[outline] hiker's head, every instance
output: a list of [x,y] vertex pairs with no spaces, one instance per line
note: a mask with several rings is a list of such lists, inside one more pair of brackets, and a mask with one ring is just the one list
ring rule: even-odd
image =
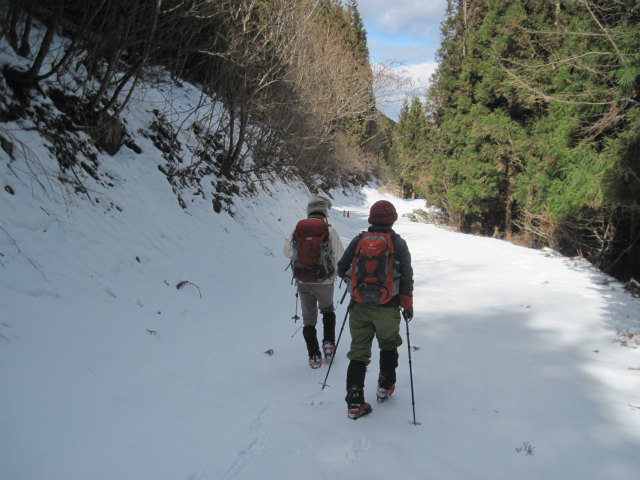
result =
[[368,222],[373,225],[392,226],[398,217],[395,207],[391,202],[384,200],[379,200],[371,206]]
[[328,217],[328,211],[331,205],[327,199],[320,197],[313,197],[309,202],[307,206],[307,215],[310,216],[313,214],[319,214],[326,218]]

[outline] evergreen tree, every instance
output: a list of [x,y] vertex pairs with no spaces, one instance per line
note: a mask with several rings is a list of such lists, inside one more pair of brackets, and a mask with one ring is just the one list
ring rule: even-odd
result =
[[368,66],[369,58],[369,51],[367,43],[367,33],[362,19],[359,12],[358,7],[357,0],[349,0],[347,7],[347,11],[350,18],[350,42],[355,53],[360,62],[365,66]]
[[418,180],[424,168],[425,159],[424,154],[426,142],[426,119],[424,107],[419,98],[414,96],[410,106],[406,100],[401,109],[399,119],[392,133],[393,145],[390,157],[392,170],[405,195],[416,193],[420,195],[425,193],[419,185]]
[[[427,104],[423,108],[424,124],[413,120],[413,104],[404,106],[394,137],[400,137],[392,149],[394,168],[402,181],[411,183],[432,202],[443,207],[454,225],[465,231],[473,226],[486,234],[517,235],[532,245],[550,245],[569,254],[581,253],[597,265],[626,277],[640,272],[640,164],[637,153],[640,149],[640,50],[640,5],[634,0],[607,1],[603,0],[449,0],[442,26],[442,42],[438,54],[439,65],[433,79]],[[408,142],[414,135],[423,139],[419,144]]]

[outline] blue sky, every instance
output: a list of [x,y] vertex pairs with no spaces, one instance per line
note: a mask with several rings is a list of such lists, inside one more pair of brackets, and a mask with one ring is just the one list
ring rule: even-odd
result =
[[373,61],[383,62],[390,59],[403,60],[408,64],[415,64],[433,61],[434,54],[440,43],[440,23],[443,17],[446,6],[446,0],[395,0],[392,4],[387,0],[358,0],[358,7],[366,28],[371,57]]
[[371,62],[382,64],[410,80],[410,84],[401,90],[379,96],[378,105],[389,117],[396,119],[403,100],[408,94],[422,96],[428,85],[428,81],[436,66],[435,53],[440,44],[440,24],[444,16],[447,0],[396,0],[392,2],[388,0],[358,0],[358,7],[366,29]]

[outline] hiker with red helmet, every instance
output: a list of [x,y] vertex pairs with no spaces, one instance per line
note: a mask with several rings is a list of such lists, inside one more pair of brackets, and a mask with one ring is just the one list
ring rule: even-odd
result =
[[413,272],[410,253],[406,241],[391,228],[398,217],[394,204],[384,199],[374,203],[370,210],[368,221],[370,225],[367,231],[361,233],[353,239],[338,262],[338,275],[348,281],[352,298],[349,308],[349,327],[352,340],[348,357],[350,361],[346,378],[348,418],[356,419],[371,412],[371,405],[364,399],[364,385],[367,366],[370,362],[373,340],[376,336],[380,351],[378,384],[376,394],[378,401],[384,401],[394,392],[398,362],[398,348],[402,343],[400,332],[401,312],[407,322],[413,317]]
[[337,261],[343,254],[344,248],[337,232],[328,222],[329,211],[331,204],[328,199],[321,197],[313,197],[307,205],[307,218],[299,221],[293,232],[285,242],[283,252],[290,261],[297,287],[297,294],[300,300],[303,323],[303,334],[309,358],[309,364],[313,370],[322,366],[322,357],[316,331],[318,311],[322,314],[323,332],[322,351],[327,359],[332,358],[335,351],[335,332],[336,318],[333,301],[335,280],[337,275]]

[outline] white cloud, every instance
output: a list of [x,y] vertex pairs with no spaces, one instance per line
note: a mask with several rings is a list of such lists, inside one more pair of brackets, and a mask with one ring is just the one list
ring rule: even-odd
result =
[[446,0],[397,0],[391,4],[386,0],[358,0],[358,6],[359,10],[368,31],[376,35],[395,35],[399,34],[408,39],[428,40],[436,43],[439,39],[440,24],[446,7]]
[[418,64],[409,65],[398,67],[398,73],[410,79],[411,85],[409,92],[413,91],[420,94],[424,93],[428,87],[432,75],[435,71],[437,67],[437,63],[434,61],[429,62],[425,62]]
[[436,61],[408,65],[387,65],[383,63],[373,63],[376,81],[375,83],[377,107],[393,120],[397,120],[405,98],[419,97],[422,101],[426,100],[426,92],[429,87],[431,77],[437,67]]
[[416,96],[424,100],[431,76],[436,68],[435,54],[440,42],[440,25],[446,9],[446,0],[397,0],[391,4],[388,0],[358,0],[358,7],[365,26],[371,59],[374,64],[383,65],[388,78],[376,85],[376,97],[379,108],[392,119],[397,119],[405,98]]

